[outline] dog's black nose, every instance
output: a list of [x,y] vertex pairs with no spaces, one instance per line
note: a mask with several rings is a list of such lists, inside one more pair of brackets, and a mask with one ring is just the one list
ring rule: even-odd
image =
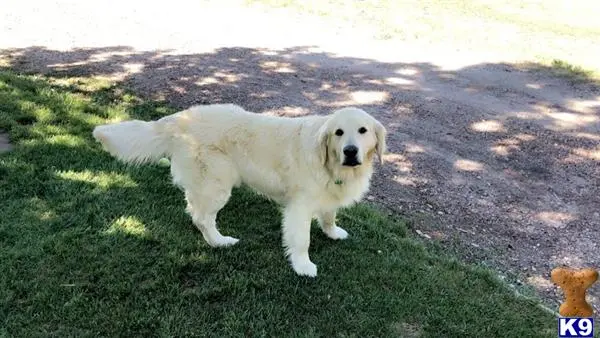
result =
[[353,145],[349,145],[349,146],[344,147],[343,151],[344,155],[351,158],[356,157],[357,153],[358,153],[358,149],[357,147]]

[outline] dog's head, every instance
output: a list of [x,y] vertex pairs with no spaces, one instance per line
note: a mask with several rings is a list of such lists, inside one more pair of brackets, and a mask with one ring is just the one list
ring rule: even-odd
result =
[[337,110],[333,112],[329,119],[321,128],[318,135],[318,139],[322,163],[326,164],[330,161],[340,166],[347,168],[352,168],[372,163],[374,154],[376,153],[381,163],[383,163],[383,155],[386,150],[386,130],[382,124],[363,110],[355,107],[349,107]]

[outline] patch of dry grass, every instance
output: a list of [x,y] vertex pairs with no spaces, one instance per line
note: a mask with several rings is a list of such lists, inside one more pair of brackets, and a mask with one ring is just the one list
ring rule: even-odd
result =
[[301,1],[297,0],[246,0],[247,4],[282,8],[325,17],[336,26],[360,28],[369,32],[375,39],[398,40],[428,44],[444,45],[451,49],[460,49],[470,51],[483,51],[500,55],[510,61],[533,61],[552,66],[568,64],[585,71],[595,78],[600,78],[600,25],[597,15],[600,11],[600,2],[587,0],[572,2],[554,0],[521,2],[515,1],[488,0],[482,1],[469,0],[447,1],[438,0],[426,1],[409,0],[405,1],[377,0],[351,1],[334,0],[325,2],[316,0]]

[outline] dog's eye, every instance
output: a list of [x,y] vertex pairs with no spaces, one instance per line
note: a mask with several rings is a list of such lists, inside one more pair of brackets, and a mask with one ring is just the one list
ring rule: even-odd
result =
[[340,136],[342,136],[344,132],[342,129],[338,129],[335,131],[335,135]]
[[359,128],[358,132],[361,134],[363,134],[367,132],[367,129],[364,127],[360,127],[362,128]]

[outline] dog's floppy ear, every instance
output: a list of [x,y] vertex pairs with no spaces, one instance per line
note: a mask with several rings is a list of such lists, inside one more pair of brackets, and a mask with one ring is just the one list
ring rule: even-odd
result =
[[375,132],[377,141],[376,146],[377,155],[378,155],[380,162],[380,164],[383,164],[383,156],[386,152],[387,150],[386,141],[387,131],[385,127],[378,121],[376,121],[375,126]]
[[328,124],[326,121],[319,129],[317,133],[317,149],[320,163],[324,166],[326,165],[328,158],[328,141],[329,136],[328,129]]

